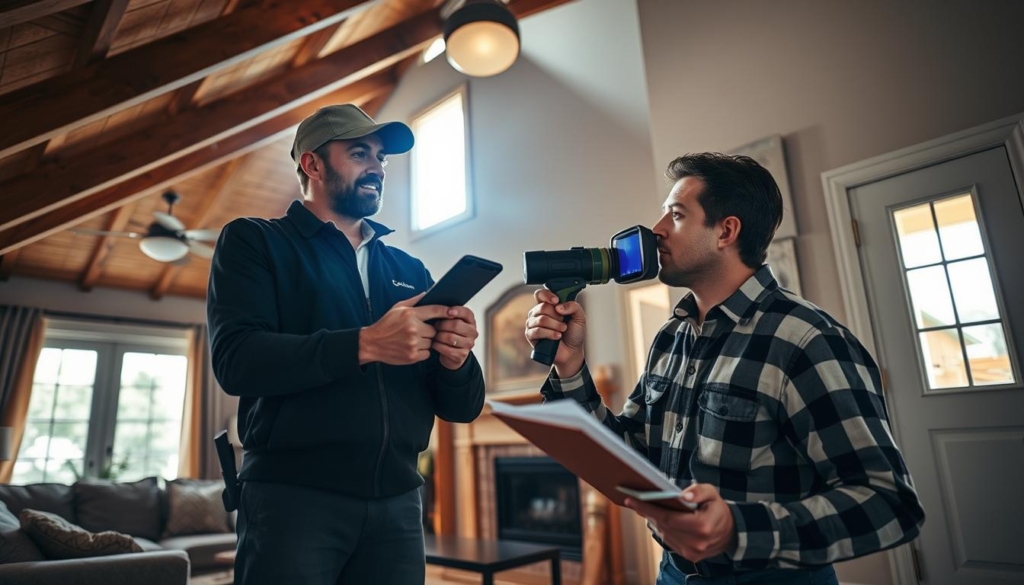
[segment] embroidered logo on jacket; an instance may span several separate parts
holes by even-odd
[[[392,281],[393,285],[396,287],[402,287],[414,290],[413,286],[401,281],[393,280]]]

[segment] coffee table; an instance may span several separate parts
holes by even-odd
[[[493,585],[494,573],[548,560],[551,564],[551,585],[561,585],[560,566],[560,551],[558,547],[508,541],[501,541],[469,539],[447,536],[425,535],[426,562],[429,564],[481,573],[483,577],[482,585]]]

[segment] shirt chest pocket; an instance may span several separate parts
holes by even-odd
[[[756,391],[715,384],[706,386],[699,396],[700,420],[698,443],[698,457],[701,462],[711,466],[744,471],[749,470],[757,452],[764,448],[761,427],[766,423],[757,421],[760,407]]]

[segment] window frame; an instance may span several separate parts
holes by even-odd
[[[421,229],[416,227],[419,188],[417,179],[418,147],[412,150],[410,158],[409,187],[409,215],[410,240],[414,241],[431,235],[472,219],[476,217],[475,190],[473,186],[472,143],[471,139],[469,94],[468,83],[463,83],[454,89],[420,110],[411,117],[410,126],[414,133],[417,121],[457,95],[461,95],[463,116],[465,176],[465,210],[461,213],[431,226]]]
[[[186,330],[180,328],[141,326],[54,319],[47,324],[43,348],[89,350],[97,352],[96,374],[93,383],[93,393],[87,423],[86,443],[83,448],[83,465],[81,478],[96,478],[112,459],[117,419],[117,412],[121,389],[120,376],[125,354],[130,352],[179,355],[189,359]],[[44,482],[53,481],[44,475]]]

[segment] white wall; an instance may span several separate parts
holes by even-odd
[[[205,324],[206,320],[205,300],[177,297],[166,297],[159,301],[152,300],[147,293],[98,287],[89,292],[82,292],[76,284],[32,278],[13,276],[8,282],[0,282],[0,305],[17,305],[38,307],[52,311],[141,320],[164,321],[176,323]]]
[[[1024,76],[1019,75],[1024,56],[1019,25],[1024,18],[1024,3],[993,0],[857,0],[810,0],[701,2],[696,0],[638,0],[650,100],[654,156],[659,174],[670,159],[688,151],[725,150],[779,132],[784,138],[800,236],[798,252],[804,295],[841,319],[845,317],[820,178],[822,172],[1024,111]]]
[[[1024,111],[1024,78],[1019,73],[1024,62],[1024,45],[1020,41],[1020,24],[1024,19],[1024,2],[960,0],[953,1],[813,0],[703,2],[695,0],[638,0],[651,110],[653,149],[657,173],[672,158],[686,152],[728,149],[778,132],[784,136],[799,231],[798,252],[804,295],[842,320],[845,316],[820,178],[821,172]],[[889,563],[884,553],[840,565],[837,570],[845,583],[890,584]]]
[[[409,238],[409,156],[391,157],[384,193],[384,208],[378,219],[398,231],[385,240],[422,258],[436,278],[467,252],[503,263],[505,271],[469,304],[482,322],[486,308],[511,286],[522,283],[522,252],[529,250],[607,246],[610,236],[621,229],[639,223],[650,224],[656,217],[665,189],[651,176],[652,156],[636,5],[622,0],[580,0],[521,21],[522,55],[516,64],[502,76],[468,81],[473,181],[477,212],[475,218],[446,230],[411,242]],[[407,120],[467,80],[441,58],[410,70],[377,118]],[[622,364],[624,345],[618,325],[619,303],[615,285],[589,287],[584,293],[591,322],[587,356],[592,363]],[[627,564],[635,568],[635,544],[641,535],[630,534]]]

